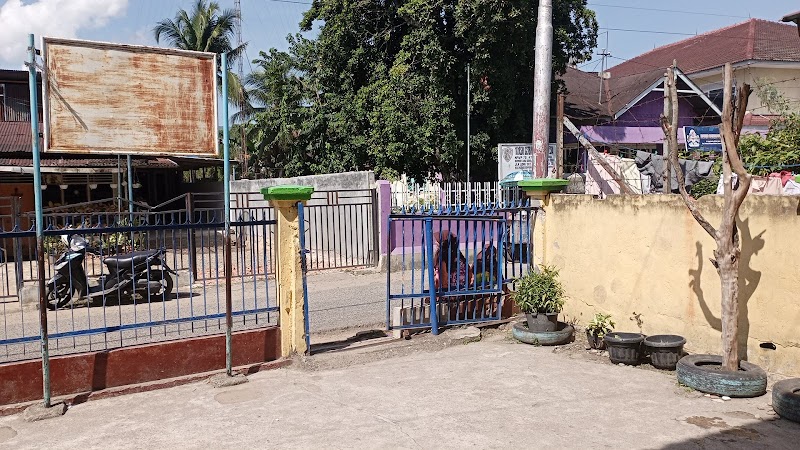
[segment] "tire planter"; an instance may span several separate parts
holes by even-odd
[[[542,332],[530,331],[525,323],[519,322],[514,324],[512,331],[513,337],[519,341],[528,344],[546,346],[561,345],[570,342],[575,330],[571,325],[561,322],[558,323],[558,330],[550,332]]]
[[[675,370],[676,366],[682,355],[684,345],[687,341],[682,336],[674,335],[653,335],[645,338],[643,342],[645,347],[645,352],[650,354],[651,364],[658,369],[667,370]]]
[[[777,382],[773,387],[772,392],[772,402],[773,408],[778,415],[785,419],[800,423],[800,379],[790,379]]]
[[[642,355],[642,343],[644,339],[644,335],[637,333],[613,332],[605,334],[604,339],[609,353],[609,357],[612,363],[617,364],[621,363],[627,365],[639,365]]]
[[[527,324],[528,330],[535,332],[553,332],[557,331],[558,327],[557,313],[526,313]]]
[[[606,345],[604,339],[594,334],[587,330],[586,332],[587,340],[588,344],[591,349],[604,350],[606,349]]]
[[[744,398],[760,396],[766,394],[767,376],[766,371],[755,365],[744,361],[740,362],[740,370],[736,372],[731,372],[714,369],[722,366],[722,357],[717,355],[689,355],[680,359],[676,365],[677,377],[678,382],[701,392],[723,396]]]

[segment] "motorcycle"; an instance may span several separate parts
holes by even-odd
[[[62,237],[68,244],[67,249],[55,262],[53,277],[47,283],[46,288],[47,308],[53,310],[65,307],[81,299],[90,303],[94,300],[101,299],[105,302],[115,302],[133,301],[135,295],[163,300],[169,298],[173,289],[174,281],[172,276],[178,274],[165,263],[166,250],[163,248],[155,250],[141,251],[105,257],[102,261],[108,271],[100,276],[98,284],[91,284],[83,268],[83,263],[87,253],[100,256],[100,252],[89,246],[88,242],[80,235],[72,235],[69,239]]]

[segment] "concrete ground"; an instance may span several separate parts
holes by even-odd
[[[0,418],[0,447],[12,449],[37,448],[192,448],[503,448],[748,449],[752,448],[795,449],[800,438],[800,425],[777,418],[769,406],[770,398],[724,400],[706,397],[677,385],[673,373],[611,365],[605,357],[585,352],[580,344],[561,348],[535,347],[514,342],[506,331],[488,332],[482,341],[466,345],[446,333],[437,337],[422,334],[410,340],[319,355],[299,361],[287,368],[253,374],[247,384],[219,389],[201,383],[73,405],[63,417],[32,423],[24,422],[20,415]]]

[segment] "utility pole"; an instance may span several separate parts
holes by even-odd
[[[549,144],[550,106],[551,88],[552,58],[553,31],[552,22],[552,0],[539,0],[535,46],[533,108],[533,164],[532,171],[535,178],[542,178],[546,177],[547,155]]]
[[[470,96],[470,65],[468,62],[466,68],[467,73],[466,96],[467,100],[466,107],[466,118],[467,120],[466,137],[467,167],[466,180],[469,185],[470,179],[470,161],[471,157],[470,136],[471,132],[470,127],[471,118],[470,113],[471,113]]]
[[[564,171],[563,170],[564,148],[563,136],[564,120],[564,105],[565,97],[563,94],[559,94],[557,98],[556,127],[556,178],[559,179],[563,178]]]

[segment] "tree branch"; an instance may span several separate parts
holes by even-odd
[[[687,207],[694,218],[698,223],[712,238],[716,238],[716,230],[702,214],[699,209],[697,201],[686,191],[684,174],[679,165],[677,150],[677,144],[673,144],[673,136],[676,143],[677,141],[677,132],[674,131],[667,118],[661,115],[661,124],[664,131],[667,142],[670,147],[668,165],[669,163],[678,180],[679,191]]]

